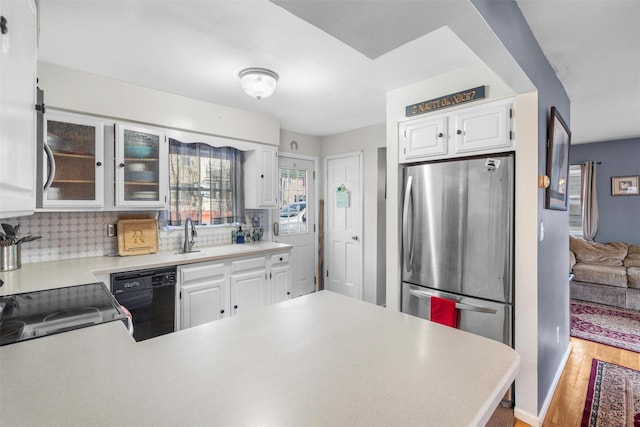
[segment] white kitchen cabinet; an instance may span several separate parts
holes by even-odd
[[[100,119],[92,117],[49,110],[44,116],[44,126],[43,133],[48,155],[43,163],[43,178],[44,182],[39,184],[46,188],[43,194],[42,207],[46,209],[57,209],[100,208],[104,206],[104,173],[106,166],[104,148],[104,122]]]
[[[179,306],[177,310],[177,329],[184,329],[220,319],[229,315],[229,286],[228,263],[215,261],[183,265],[178,267],[178,296]]]
[[[278,172],[277,149],[274,147],[261,147],[254,150],[244,152],[244,165],[243,163],[245,194],[245,208],[273,208],[278,207],[277,203],[278,185]]]
[[[262,255],[248,258],[232,260],[230,268],[231,308],[231,315],[249,312],[257,308],[267,305],[267,257]]]
[[[164,209],[168,206],[168,144],[162,130],[151,127],[132,125],[87,115],[75,114],[49,109],[44,117],[44,128],[45,142],[52,156],[43,163],[43,182],[38,184],[44,186],[51,174],[51,184],[43,194],[42,207],[43,211],[80,210],[141,210]]]
[[[514,148],[513,143],[511,124],[512,106],[511,102],[498,102],[461,110],[454,115],[454,124],[455,130],[453,154],[471,154],[510,150]]]
[[[234,257],[224,260],[195,263],[178,266],[178,272],[176,322],[179,330],[220,319],[227,316],[250,312],[254,309],[286,300],[291,298],[290,250],[277,253],[245,257]]]
[[[33,0],[0,0],[0,14],[3,20],[3,29],[0,35],[0,113],[0,185],[0,218],[12,217],[32,214],[35,209],[36,197],[36,113],[35,109],[36,99],[36,6]]]
[[[115,157],[115,169],[116,191],[115,203],[117,207],[152,208],[166,208],[168,204],[169,177],[168,156],[168,142],[163,130],[147,126],[142,126],[124,123],[116,123]]]
[[[273,304],[291,299],[291,269],[289,261],[289,252],[270,255],[270,260],[269,283],[268,290],[269,304]]]
[[[414,120],[400,124],[400,149],[399,158],[401,163],[405,163],[422,160],[424,158],[443,155],[447,155],[448,143],[448,116],[444,115],[436,116]]]
[[[508,151],[515,150],[515,141],[512,130],[512,100],[501,100],[471,107],[458,109],[448,113],[424,117],[400,123],[399,128],[399,163],[408,163]]]

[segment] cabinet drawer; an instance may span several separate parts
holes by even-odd
[[[266,256],[261,256],[259,257],[249,258],[247,259],[235,260],[231,262],[231,272],[232,274],[237,272],[256,269],[266,269]]]
[[[284,263],[288,263],[289,261],[289,253],[280,253],[282,254],[277,254],[271,255],[271,264],[272,266],[277,264]]]
[[[206,278],[210,278],[218,276],[225,276],[225,263],[214,263],[212,264],[207,264],[194,266],[184,267],[180,267],[180,283],[185,283],[191,281],[200,280]]]

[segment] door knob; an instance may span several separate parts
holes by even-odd
[[[356,235],[357,236],[352,236],[352,240],[356,240],[357,241],[358,240],[358,236]]]

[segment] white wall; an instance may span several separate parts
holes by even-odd
[[[280,141],[280,125],[277,119],[256,113],[218,105],[142,87],[73,69],[42,62],[38,62],[39,87],[45,91],[45,103],[47,107],[111,118],[157,125],[162,127],[196,132],[273,145],[278,145]]]
[[[363,229],[364,236],[362,240],[363,250],[363,292],[364,300],[375,304],[380,303],[377,282],[377,254],[376,249],[378,244],[377,223],[377,193],[378,171],[378,148],[386,146],[385,124],[378,124],[323,138],[321,144],[322,156],[358,151],[363,151],[363,216],[364,220]]]
[[[537,414],[538,370],[538,248],[538,192],[543,190],[537,189],[538,161],[538,96],[536,92],[517,96],[515,105],[516,116],[515,129],[517,147],[516,151],[515,222],[515,348],[521,357],[520,370],[515,382],[516,406],[516,417],[520,414],[519,419],[530,420],[530,414]]]
[[[279,152],[286,152],[319,158],[322,154],[321,147],[321,138],[319,137],[307,135],[289,131],[283,129],[280,132],[280,137]]]

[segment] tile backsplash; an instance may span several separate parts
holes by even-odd
[[[43,238],[21,245],[21,260],[23,264],[29,263],[109,255],[117,253],[117,237],[107,237],[107,224],[115,224],[121,214],[142,212],[37,212],[30,216],[7,219],[1,221],[15,225],[21,223],[19,235],[39,235]],[[231,243],[231,232],[235,227],[226,227],[198,228],[197,246],[204,247]],[[184,239],[184,230],[180,229],[161,229],[159,235],[159,251],[181,249]],[[268,216],[268,210],[246,210],[245,215],[250,222],[253,218],[264,227]],[[269,237],[264,235],[263,240]]]

